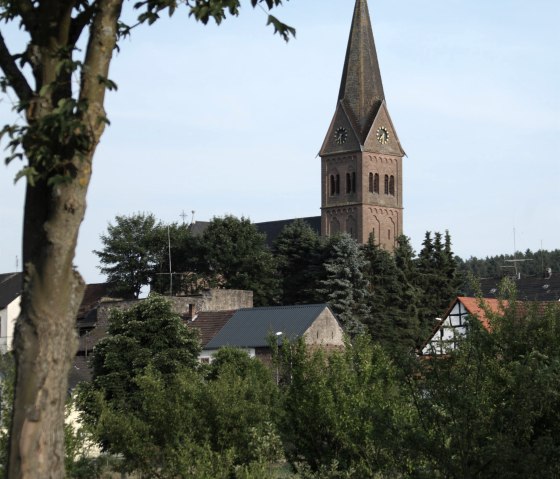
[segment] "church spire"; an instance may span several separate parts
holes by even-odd
[[[381,77],[367,3],[367,0],[356,0],[351,29],[349,37],[338,101],[342,101],[350,115],[358,134],[360,142],[363,144],[380,106],[384,99],[384,95]]]

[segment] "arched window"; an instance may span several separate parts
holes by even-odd
[[[330,194],[331,196],[335,195],[336,189],[335,175],[330,175]]]
[[[347,173],[346,176],[346,193],[350,193],[351,192],[352,184],[351,177],[350,173]]]
[[[340,176],[338,173],[336,176],[336,194],[339,195],[340,193]]]
[[[389,191],[390,195],[395,196],[395,178],[392,174],[390,177],[389,184]]]
[[[356,191],[356,172],[353,172],[352,175],[352,193],[355,193]]]
[[[330,223],[330,235],[335,235],[339,233],[340,231],[340,225],[339,221],[335,218],[333,218]]]
[[[373,173],[369,173],[369,192],[373,193],[374,189],[374,178]]]
[[[384,192],[387,196],[389,193],[389,176],[387,175],[385,175],[384,180]]]
[[[379,174],[376,173],[374,176],[374,181],[373,192],[375,193],[379,193]]]

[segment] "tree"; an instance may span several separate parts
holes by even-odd
[[[364,322],[369,313],[368,302],[368,284],[363,272],[366,263],[359,246],[355,240],[346,234],[329,237],[326,248],[323,266],[325,273],[325,279],[319,281],[319,286],[317,293],[322,296],[323,300],[328,303],[341,321],[343,327],[348,334],[354,335],[364,331]]]
[[[557,304],[542,305],[519,303],[511,296],[499,312],[485,311],[491,330],[484,329],[476,318],[471,318],[468,336],[459,339],[459,347],[450,353],[446,359],[421,360],[416,378],[414,403],[417,407],[419,416],[418,433],[409,448],[412,455],[420,454],[415,460],[420,477],[479,478],[507,477],[512,478],[539,477],[554,478],[560,473],[557,457],[560,452],[560,422],[558,390],[560,386],[560,309]]]
[[[99,236],[104,248],[100,251],[93,251],[99,258],[101,264],[100,271],[107,276],[107,280],[111,285],[112,293],[127,299],[138,298],[142,288],[154,280],[154,271],[157,264],[161,262],[167,243],[160,233],[163,227],[161,223],[157,222],[153,214],[138,213],[130,216],[116,216],[114,225],[109,223],[106,234]]]
[[[442,314],[448,306],[450,302],[458,293],[459,283],[456,276],[456,263],[451,250],[451,242],[450,235],[446,231],[445,245],[442,241],[442,233],[436,232],[432,240],[431,232],[426,232],[422,248],[417,259],[417,269],[416,284],[421,293],[419,304],[419,319],[423,338],[433,329],[435,318]]]
[[[370,286],[369,304],[370,312],[366,320],[366,324],[374,341],[378,342],[389,350],[396,351],[400,354],[413,351],[416,343],[418,332],[418,326],[415,291],[402,271],[397,267],[394,256],[374,243],[373,237],[370,237],[368,243],[362,248],[366,262],[365,275]]]
[[[17,0],[0,3],[0,21],[17,23],[25,32],[27,44],[24,52],[13,53],[0,32],[0,66],[5,76],[0,83],[3,90],[11,89],[18,99],[17,109],[24,117],[23,123],[4,127],[2,134],[8,136],[10,152],[7,161],[26,158],[28,162],[17,176],[27,181],[24,212],[23,259],[25,278],[22,300],[22,311],[14,339],[16,366],[15,402],[10,437],[9,477],[60,477],[64,475],[63,432],[64,410],[68,371],[77,346],[74,321],[84,290],[84,282],[72,266],[79,228],[84,217],[86,195],[90,180],[94,153],[108,120],[104,108],[105,92],[117,86],[108,78],[110,62],[119,40],[133,30],[121,21],[122,0],[47,1]],[[196,20],[206,23],[213,18],[218,24],[229,14],[235,16],[239,13],[240,0],[161,0],[144,0],[134,4],[140,13],[137,22],[152,24],[163,13],[173,14],[180,2]],[[269,14],[268,21],[285,40],[296,32]],[[264,3],[269,10],[281,4],[282,0],[250,0],[253,7]]]
[[[172,311],[170,302],[159,296],[152,296],[127,310],[113,309],[109,319],[108,335],[96,345],[92,362],[92,382],[80,385],[77,402],[84,423],[89,426],[106,451],[124,456],[126,469],[152,472],[174,456],[172,450],[178,435],[183,438],[193,426],[185,418],[185,428],[178,431],[172,430],[171,425],[182,422],[179,418],[180,411],[168,409],[182,396],[192,399],[196,389],[188,383],[197,381],[195,373],[200,345],[196,331],[187,328],[179,316]],[[163,421],[157,415],[164,411],[169,422]],[[160,402],[150,403],[156,396]],[[147,441],[148,436],[153,438],[153,442]],[[171,420],[173,413],[177,416]]]
[[[220,281],[226,287],[232,289],[253,290],[255,305],[267,305],[272,303],[278,295],[278,283],[274,258],[266,246],[264,234],[259,233],[254,225],[246,218],[239,219],[233,216],[226,216],[222,218],[214,218],[204,232],[201,241],[203,263],[201,273]]]
[[[274,242],[273,251],[278,263],[278,269],[282,286],[282,298],[281,303],[286,305],[311,303],[315,301],[315,291],[321,272],[322,244],[318,234],[305,222],[298,219],[285,227]]]
[[[379,345],[373,345],[369,338],[363,334],[344,350],[325,354],[322,350],[308,351],[303,343],[296,344],[291,350],[292,378],[285,395],[283,427],[289,460],[296,466],[308,465],[313,471],[319,471],[318,477],[345,477],[349,478],[400,477],[407,467],[400,450],[406,442],[406,433],[413,417],[412,405],[408,400],[399,372]],[[327,475],[332,469],[336,470],[340,475]]]

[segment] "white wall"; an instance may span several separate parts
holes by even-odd
[[[9,304],[4,309],[0,310],[0,352],[5,352],[12,349],[12,345],[15,322],[20,313],[21,309],[20,305],[21,301],[21,296],[19,296]]]

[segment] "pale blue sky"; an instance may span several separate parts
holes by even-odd
[[[102,281],[92,250],[100,247],[99,236],[115,216],[148,210],[165,222],[181,221],[180,212],[195,210],[195,219],[204,220],[225,214],[244,215],[256,222],[320,214],[320,159],[316,157],[334,113],[354,0],[291,0],[275,14],[297,28],[297,39],[286,44],[267,27],[265,14],[246,5],[240,16],[217,27],[196,25],[183,11],[151,27],[138,28],[113,60],[110,77],[119,84],[119,91],[108,95],[107,110],[111,121],[96,154],[86,216],[80,235],[76,263],[88,283]],[[517,249],[560,249],[560,2],[556,0],[368,0],[389,111],[408,157],[404,161],[404,229],[418,251],[425,231],[451,231],[455,252],[463,258],[512,252],[514,227]],[[20,252],[23,184],[14,186],[12,180],[19,166],[14,164],[0,172],[0,272],[13,271]],[[11,121],[8,102],[0,103],[0,123]]]

